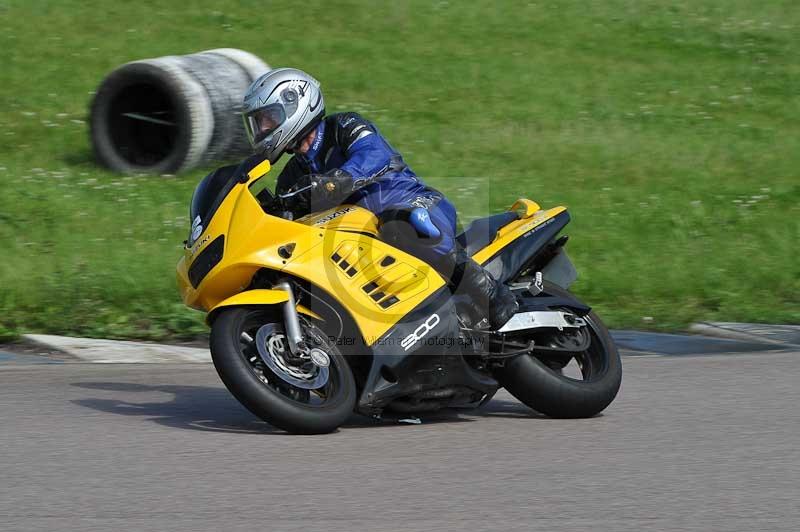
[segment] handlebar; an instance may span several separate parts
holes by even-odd
[[[314,185],[313,183],[309,185],[307,185],[307,186],[294,191],[283,194],[278,195],[276,196],[282,200],[290,198],[296,195],[311,189],[315,186]]]

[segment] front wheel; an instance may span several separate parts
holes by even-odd
[[[331,432],[345,422],[352,412],[356,401],[356,384],[345,358],[315,325],[301,318],[303,334],[313,356],[296,356],[290,352],[284,330],[276,315],[264,309],[234,307],[222,310],[213,323],[210,340],[212,358],[218,374],[229,391],[251,412],[268,423],[292,433],[311,434]]]
[[[622,367],[618,351],[606,327],[593,311],[583,318],[586,322],[591,342],[585,351],[572,353],[565,359],[561,352],[556,358],[544,353],[529,355],[521,355],[507,361],[504,366],[495,371],[496,378],[512,395],[534,410],[554,418],[582,418],[591,417],[601,412],[614,400],[621,385]],[[581,379],[565,376],[563,370],[572,357],[580,369]],[[544,291],[556,295],[575,299],[569,292],[548,283]]]

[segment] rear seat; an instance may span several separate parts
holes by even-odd
[[[456,241],[466,250],[469,255],[473,255],[488,245],[494,240],[497,233],[501,228],[514,221],[519,219],[519,214],[515,210],[502,213],[475,220],[469,224],[465,230],[460,234],[456,236]]]

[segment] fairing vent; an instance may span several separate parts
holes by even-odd
[[[340,244],[330,257],[331,261],[349,278],[377,305],[382,309],[388,309],[401,301],[405,300],[426,289],[428,285],[428,281],[423,272],[406,263],[400,262],[392,255],[384,255],[375,259],[370,256],[368,251],[356,241],[345,241]]]
[[[196,289],[209,272],[220,262],[223,256],[224,246],[224,235],[218,237],[207,246],[196,258],[191,265],[188,271],[188,276],[192,286]]]
[[[361,288],[381,309],[388,309],[400,301],[407,299],[425,289],[429,283],[423,273],[404,263],[399,263],[389,268],[365,284]]]
[[[363,247],[359,245],[357,241],[344,241],[329,258],[344,272],[347,277],[354,278],[361,272],[372,264],[372,260],[365,253]]]

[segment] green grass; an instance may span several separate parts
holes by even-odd
[[[208,169],[174,177],[120,177],[98,168],[92,163],[85,120],[91,92],[106,73],[127,60],[234,46],[256,53],[275,66],[298,66],[323,82],[329,111],[357,110],[374,120],[417,172],[452,196],[466,218],[502,209],[522,195],[546,205],[566,204],[572,212],[569,250],[582,275],[575,287],[613,327],[679,329],[703,319],[800,323],[800,93],[800,11],[794,1],[718,0],[713,1],[495,2],[263,2],[246,4],[225,0],[193,2],[188,6],[153,1],[132,3],[0,0],[0,181],[0,339],[24,331],[148,338],[191,336],[203,330],[200,314],[181,308],[173,272],[187,228],[187,204],[194,185]]]

